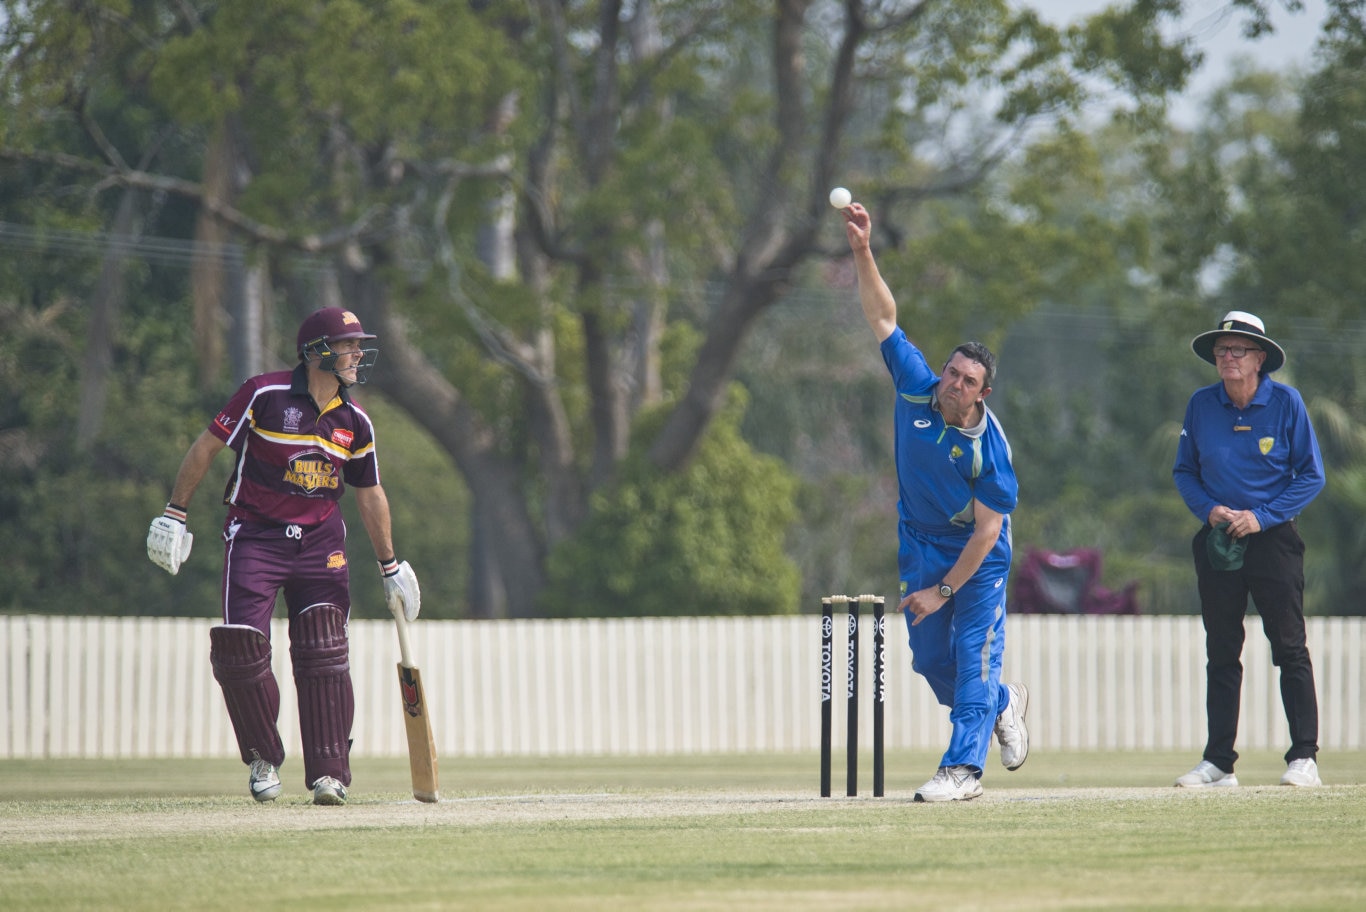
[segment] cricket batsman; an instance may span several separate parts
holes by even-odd
[[[389,504],[381,484],[371,419],[351,397],[351,387],[363,383],[379,352],[363,344],[375,340],[351,311],[327,306],[306,317],[297,331],[297,367],[248,378],[191,446],[179,467],[164,514],[152,521],[147,538],[148,558],[174,576],[189,555],[194,537],[186,529],[187,508],[217,454],[227,447],[235,455],[223,497],[226,510],[220,623],[209,630],[212,672],[222,689],[243,762],[249,765],[249,789],[256,801],[272,801],[282,793],[279,769],[286,758],[278,727],[280,692],[272,667],[271,622],[278,593],[283,591],[289,621],[290,653],[297,692],[305,784],[317,805],[345,805],[351,778],[349,754],[355,706],[349,663],[348,621],[351,603],[345,526],[339,505],[345,487],[351,485],[378,564],[390,608],[412,622],[420,612],[420,589],[413,569],[394,555]]]

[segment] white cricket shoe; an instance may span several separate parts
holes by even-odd
[[[1179,777],[1175,782],[1175,786],[1187,788],[1220,787],[1235,787],[1239,784],[1235,774],[1231,772],[1225,772],[1210,762],[1202,760],[1189,772]]]
[[[1299,787],[1317,787],[1323,785],[1318,773],[1316,762],[1313,758],[1300,758],[1289,762],[1287,771],[1281,776],[1280,784]]]
[[[333,777],[327,776],[322,776],[313,783],[313,804],[337,806],[346,804],[347,791],[340,781]]]
[[[969,800],[983,795],[983,790],[977,775],[971,767],[962,765],[950,767],[940,767],[932,778],[914,793],[914,802],[943,802],[961,800]]]
[[[1024,764],[1029,752],[1029,735],[1025,720],[1029,699],[1028,689],[1022,684],[1008,684],[1009,702],[997,717],[994,730],[1000,749],[1000,759],[1007,770],[1016,770]]]
[[[250,764],[249,786],[253,798],[259,802],[265,802],[272,801],[280,795],[282,787],[276,767],[267,761],[262,759],[258,756]]]

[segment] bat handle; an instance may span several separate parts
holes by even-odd
[[[408,634],[408,625],[401,612],[394,612],[394,618],[397,630],[400,652],[400,664],[406,668],[413,668],[414,664],[411,657],[411,652]]]

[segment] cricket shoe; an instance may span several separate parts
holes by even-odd
[[[914,793],[914,802],[942,802],[973,799],[982,795],[983,790],[976,772],[970,766],[961,765],[949,767],[940,767],[932,778]]]
[[[1025,718],[1029,702],[1029,693],[1024,684],[1009,684],[1007,688],[1009,695],[1009,701],[996,720],[994,731],[1000,747],[1000,756],[1002,764],[1009,770],[1013,771],[1021,767],[1026,760],[1029,752],[1029,734],[1026,724]]]
[[[255,800],[262,803],[275,800],[281,793],[282,787],[276,767],[268,761],[261,759],[258,755],[250,764],[249,786],[252,795]]]
[[[1318,773],[1316,762],[1313,758],[1302,758],[1289,761],[1287,770],[1282,776],[1279,784],[1300,787],[1317,787],[1323,785]]]
[[[346,804],[347,792],[345,786],[336,778],[329,776],[324,776],[317,779],[313,785],[313,804],[318,805],[338,806]]]
[[[1193,788],[1216,787],[1235,787],[1239,784],[1235,774],[1231,772],[1225,772],[1210,762],[1202,760],[1189,772],[1179,777],[1175,782],[1176,787]]]

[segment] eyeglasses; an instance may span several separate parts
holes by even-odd
[[[1253,347],[1233,346],[1219,345],[1213,347],[1212,353],[1216,359],[1226,356],[1230,356],[1235,359],[1241,359],[1249,353],[1263,351],[1262,349]]]

